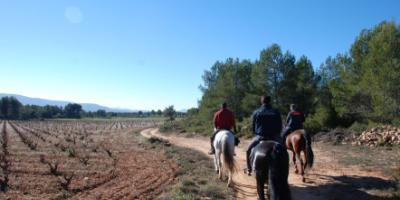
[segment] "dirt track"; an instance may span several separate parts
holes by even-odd
[[[355,166],[349,167],[340,165],[335,158],[335,151],[331,152],[322,152],[319,146],[324,144],[313,144],[314,155],[316,159],[312,170],[307,172],[306,183],[303,183],[300,176],[294,173],[294,169],[291,162],[289,178],[289,182],[293,199],[304,200],[304,199],[311,200],[344,199],[372,199],[374,200],[383,199],[387,192],[386,190],[392,186],[390,178],[383,175],[377,171],[367,171]],[[242,172],[245,165],[245,151],[248,141],[242,141],[241,145],[235,149],[237,155],[236,159],[239,170],[233,177],[235,193],[237,199],[256,199],[255,178],[247,176]],[[168,134],[166,135],[159,133],[157,129],[152,128],[144,130],[140,133],[145,137],[149,137],[153,136],[165,139],[169,141],[173,144],[179,146],[193,149],[201,152],[207,154],[209,147],[209,139],[197,137],[195,138],[190,138]]]

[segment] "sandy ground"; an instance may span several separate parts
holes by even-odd
[[[364,170],[357,166],[352,167],[340,165],[336,159],[335,151],[329,152],[323,152],[319,146],[324,144],[315,143],[313,147],[315,158],[314,168],[306,172],[306,182],[303,183],[300,176],[294,173],[294,167],[291,162],[290,167],[289,182],[292,195],[292,199],[306,200],[353,199],[385,199],[388,194],[388,189],[394,185],[390,180],[391,178],[383,175],[378,171]],[[245,151],[249,141],[244,141],[235,149],[237,165],[239,169],[237,173],[233,176],[235,195],[237,199],[245,199],[243,200],[257,199],[256,194],[256,182],[254,177],[247,176],[242,172],[245,165]],[[142,130],[141,134],[146,137],[158,137],[167,140],[171,143],[178,146],[194,149],[207,155],[210,147],[208,138],[200,137],[189,138],[172,134],[165,135],[160,133],[156,128]],[[291,152],[289,154],[291,158]]]

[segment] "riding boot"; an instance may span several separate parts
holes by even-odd
[[[250,156],[252,149],[253,148],[249,146],[246,152],[246,164],[245,168],[244,173],[250,176],[251,176],[252,169],[251,165]]]
[[[247,171],[245,171],[246,174],[250,176],[252,172],[252,168],[250,159],[252,151],[252,150],[261,140],[259,136],[257,136],[253,138],[251,142],[250,142],[246,152],[246,157]]]
[[[210,139],[211,143],[210,141],[211,145],[211,148],[209,152],[207,153],[210,155],[216,154],[215,153],[215,149],[213,143],[213,138]]]
[[[246,156],[246,165],[245,174],[248,174],[246,175],[251,176],[252,172],[251,157],[250,159],[251,155],[251,149],[250,151],[248,150],[247,149]]]
[[[252,168],[250,163],[250,159],[251,149],[249,148],[246,152],[246,169],[245,173],[250,176],[251,174],[252,169],[250,168]]]
[[[210,138],[211,149],[210,150],[208,153],[210,155],[216,154],[215,153],[215,149],[213,143],[214,139],[216,135],[219,131],[219,129],[215,131]]]
[[[281,136],[282,140],[282,144],[285,144],[287,136],[289,133],[291,129],[290,127],[286,127],[283,131]]]
[[[282,136],[281,140],[282,138],[281,143],[282,144],[285,146],[287,136],[285,134],[284,136]]]

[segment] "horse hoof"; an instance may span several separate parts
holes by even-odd
[[[303,176],[302,181],[304,184],[306,181],[306,180]]]

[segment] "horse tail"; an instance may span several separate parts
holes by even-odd
[[[231,142],[229,141],[229,137],[230,136],[226,137],[224,142],[223,143],[222,147],[223,157],[224,164],[227,169],[232,173],[236,171],[236,168],[234,156],[234,139],[233,142]]]
[[[283,145],[279,144],[275,144],[272,151],[271,156],[271,160],[269,165],[268,176],[268,186],[270,197],[270,199],[274,200],[276,199],[291,200],[291,194],[288,182],[289,168],[289,156],[286,149]]]
[[[307,166],[311,169],[313,167],[314,159],[314,154],[312,148],[312,141],[310,136],[303,130],[302,138],[303,137],[305,139],[306,143],[306,152]]]

